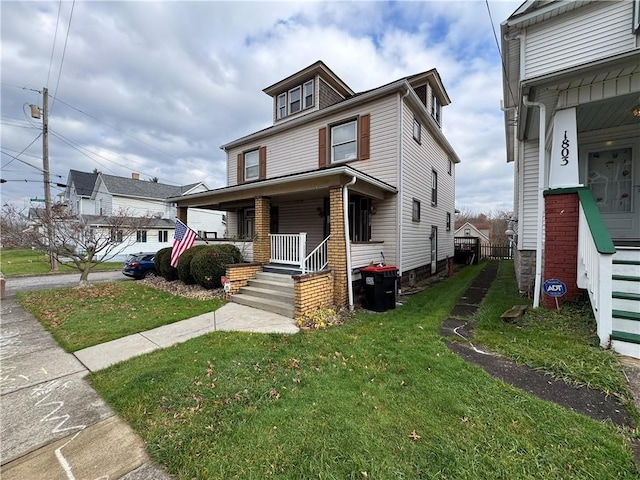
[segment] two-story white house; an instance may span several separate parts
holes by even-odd
[[[122,248],[116,249],[109,255],[117,252],[113,260],[124,260],[129,254],[139,252],[153,252],[172,245],[177,211],[175,203],[166,200],[170,197],[209,190],[207,184],[200,182],[183,186],[168,185],[157,182],[141,180],[139,174],[133,173],[131,178],[97,173],[90,173],[70,170],[67,182],[66,198],[67,208],[70,213],[82,215],[95,229],[109,228],[108,216],[124,213],[133,217],[149,217],[150,219],[144,230],[137,231],[135,238],[123,238],[120,232],[112,232],[113,241],[121,244]],[[199,209],[193,209],[188,225],[203,238],[212,239],[224,237],[226,232],[224,212]]]
[[[445,268],[447,259],[453,257],[453,231],[455,166],[460,160],[442,132],[443,110],[450,102],[438,72],[433,69],[357,94],[322,62],[318,62],[264,89],[273,100],[272,126],[222,145],[227,157],[227,187],[171,198],[178,204],[179,218],[188,219],[193,206],[228,211],[227,229],[230,237],[247,238],[253,241],[253,262],[263,268],[285,266],[303,273],[295,278],[297,283],[318,276],[331,279],[328,285],[313,287],[329,293],[325,303],[343,306],[354,305],[354,283],[360,279],[360,268],[383,261],[398,268],[401,285],[425,277]],[[304,295],[296,290],[296,313]]]
[[[603,346],[611,345],[621,353],[640,357],[640,0],[616,0],[612,1],[525,1],[501,26],[503,59],[505,63],[503,91],[508,162],[514,162],[514,218],[511,229],[515,232],[517,278],[521,291],[533,293],[535,307],[541,303],[554,307],[556,297],[561,301],[588,294],[598,323],[598,335]]]

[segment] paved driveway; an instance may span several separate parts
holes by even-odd
[[[20,291],[48,289],[58,287],[73,286],[79,283],[80,273],[66,273],[64,274],[51,274],[34,276],[12,277],[6,278],[5,295],[10,296]],[[89,282],[94,283],[118,281],[134,281],[125,276],[119,271],[106,271],[94,272],[89,274]]]

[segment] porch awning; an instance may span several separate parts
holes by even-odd
[[[191,207],[208,208],[218,210],[231,210],[256,197],[261,196],[275,197],[280,196],[288,196],[301,199],[327,195],[329,189],[338,186],[344,185],[355,176],[356,182],[349,190],[381,200],[388,195],[397,193],[397,188],[347,165],[336,165],[325,168],[261,180],[177,197],[170,197],[168,201],[177,203],[178,207]]]

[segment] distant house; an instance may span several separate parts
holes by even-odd
[[[143,251],[156,251],[172,244],[175,227],[176,211],[176,204],[167,198],[209,190],[206,184],[201,182],[183,186],[177,186],[142,180],[136,172],[130,178],[99,173],[94,174],[71,170],[67,179],[66,202],[68,210],[72,213],[82,215],[86,221],[97,228],[105,227],[105,218],[123,211],[134,217],[151,217],[147,229],[136,232],[136,239],[122,239],[115,231],[114,242],[122,242],[123,246],[114,260],[123,260],[128,254]],[[189,226],[195,230],[204,238],[219,238],[225,236],[225,221],[223,212],[195,208],[189,220]]]
[[[557,298],[560,302],[588,295],[597,321],[597,331],[602,346],[611,345],[617,352],[640,358],[640,6],[639,0],[605,1],[529,1],[524,2],[501,26],[502,52],[505,63],[503,89],[508,162],[513,162],[515,171],[513,237],[517,246],[515,260],[517,279],[521,291],[533,293],[535,307],[542,304],[555,308]]]
[[[228,211],[227,227],[230,236],[252,240],[255,267],[276,271],[284,265],[286,274],[297,271],[296,283],[312,282],[312,289],[300,288],[295,306],[298,313],[313,303],[313,291],[326,303],[342,306],[354,305],[354,291],[361,279],[361,268],[385,261],[399,270],[400,284],[407,284],[410,278],[419,280],[445,268],[447,259],[453,256],[452,218],[454,213],[455,166],[460,160],[443,133],[444,109],[451,102],[436,68],[357,94],[323,62],[319,61],[263,89],[272,99],[272,126],[232,141],[222,146],[227,156],[227,187],[172,198],[178,205],[179,217],[189,219],[194,206]],[[250,296],[244,290],[237,298]]]
[[[472,237],[479,238],[481,245],[490,245],[490,224],[486,223],[476,225],[469,222],[465,222],[457,228],[454,233],[454,237]]]

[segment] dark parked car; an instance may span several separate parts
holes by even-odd
[[[146,278],[151,278],[157,275],[154,262],[155,252],[139,252],[141,253],[131,254],[124,263],[122,273],[127,276],[137,279]]]

